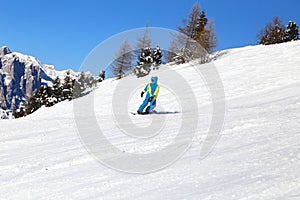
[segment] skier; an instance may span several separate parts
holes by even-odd
[[[145,88],[141,93],[141,97],[143,97],[144,93],[147,93],[145,98],[143,102],[139,108],[137,112],[139,114],[149,114],[156,106],[156,100],[158,96],[160,86],[157,84],[158,78],[157,76],[153,76],[152,78],[151,76],[151,83],[148,83]],[[151,104],[147,107],[145,112],[143,112],[144,108],[148,105],[149,102]]]

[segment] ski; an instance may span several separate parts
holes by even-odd
[[[146,115],[151,113],[147,113],[145,112],[138,114],[140,113],[134,112],[130,112],[131,114],[136,115]]]
[[[149,113],[145,112],[144,112],[140,114],[136,112],[130,112],[131,114],[136,115],[146,115],[158,113],[155,111],[153,111]]]

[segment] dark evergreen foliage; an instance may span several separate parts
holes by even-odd
[[[158,67],[162,62],[162,51],[161,51],[159,46],[157,44],[157,46],[152,52],[150,47],[148,47],[143,50],[141,54],[138,58],[137,65],[134,71],[135,75],[138,77],[142,77],[147,75],[150,73],[151,69],[157,69]]]
[[[274,44],[282,43],[288,41],[295,40],[293,39],[298,39],[298,36],[297,32],[298,27],[293,22],[289,23],[287,30],[285,30],[285,28],[279,17],[275,16],[273,19],[273,21],[267,24],[264,29],[259,32],[258,37],[260,41],[259,44],[267,45]]]
[[[208,20],[206,16],[204,11],[201,11],[201,12],[196,21],[195,34],[194,38],[192,38],[196,40],[199,36],[202,31],[204,31],[207,24]]]
[[[53,83],[53,93],[52,95],[54,103],[55,104],[61,101],[62,101],[62,94],[61,85],[61,81],[59,77],[56,77],[56,78]]]
[[[291,41],[300,39],[299,38],[299,29],[296,23],[297,22],[290,21],[286,28],[286,30],[282,23],[279,18],[280,17],[274,16],[273,21],[267,24],[264,29],[259,32],[258,37],[260,41],[259,44],[268,45],[272,44],[276,44]]]
[[[101,81],[105,80],[105,70],[101,70],[99,74],[99,77],[98,82],[103,82]]]
[[[62,86],[62,100],[71,100],[73,97],[73,92],[74,84],[75,80],[71,79],[70,75],[68,73],[67,76],[64,78],[64,82]]]
[[[84,91],[86,87],[86,82],[85,75],[82,71],[79,76],[79,79],[76,81],[74,81],[74,86],[73,97],[76,98],[81,96],[83,91]]]
[[[14,117],[17,118],[25,116],[30,114],[34,112],[43,106],[50,107],[62,101],[66,100],[70,100],[82,96],[84,90],[89,87],[91,88],[97,84],[97,80],[92,76],[87,77],[85,73],[80,73],[78,80],[72,79],[70,73],[67,73],[62,84],[59,77],[55,78],[53,82],[53,87],[45,86],[41,86],[28,101],[27,106],[22,106],[18,109],[14,110]]]
[[[51,88],[47,86],[41,86],[29,100],[27,106],[25,113],[27,115],[28,115],[34,112],[44,105],[44,106],[49,107],[55,104],[53,103],[52,99],[52,96],[53,92],[52,88]]]
[[[296,23],[297,22],[290,21],[288,25],[287,26],[285,33],[285,41],[289,41],[298,40],[299,38],[299,28]]]
[[[153,62],[156,66],[161,64],[162,62],[162,52],[159,46],[157,45],[152,54],[152,56]]]

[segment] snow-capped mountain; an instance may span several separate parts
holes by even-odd
[[[5,47],[0,48],[0,109],[1,111],[0,116],[4,116],[6,118],[7,113],[12,111],[20,106],[20,104],[25,104],[28,100],[40,86],[45,85],[51,86],[54,79],[58,76],[62,81],[68,73],[73,79],[77,77],[79,73],[75,72],[71,70],[57,71],[53,65],[42,64],[38,59],[32,56],[22,54],[17,52],[12,52],[7,46],[3,46]]]
[[[43,66],[42,68],[44,72],[54,80],[57,77],[61,79],[59,80],[63,80],[68,74],[72,79],[78,79],[80,72],[76,72],[70,69],[58,71],[59,70],[56,70],[54,65],[43,64]],[[85,75],[88,77],[93,76],[90,72],[85,72]]]
[[[11,52],[7,46],[3,46],[5,47],[0,48],[0,108],[4,110],[12,110],[18,107],[21,103],[25,103],[41,85],[47,85],[52,84],[52,79],[45,71],[42,64],[39,60],[34,57],[15,52]]]

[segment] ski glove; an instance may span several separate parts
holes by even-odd
[[[154,98],[154,96],[153,96],[149,98],[149,102],[151,102]]]
[[[144,91],[142,91],[141,94],[141,99],[143,97],[144,93]]]

